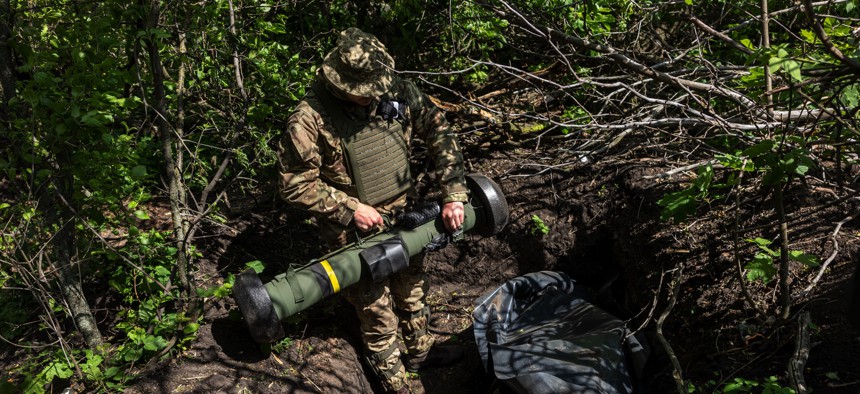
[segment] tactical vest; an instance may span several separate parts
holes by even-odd
[[[355,195],[363,204],[374,205],[392,200],[412,187],[412,179],[409,166],[407,142],[400,121],[385,120],[377,114],[366,121],[352,118],[343,110],[342,105],[318,80],[312,88],[340,138],[349,174],[354,184],[350,186]]]

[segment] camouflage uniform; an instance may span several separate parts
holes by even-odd
[[[468,200],[462,155],[443,115],[413,83],[393,75],[393,61],[374,37],[353,28],[342,33],[337,46],[326,58],[317,78],[338,101],[345,114],[354,120],[367,121],[377,116],[376,109],[381,98],[394,97],[406,104],[402,128],[407,146],[411,147],[412,138],[420,138],[425,142],[436,165],[436,174],[445,202]],[[280,196],[292,205],[306,209],[320,218],[321,233],[332,249],[355,241],[356,228],[350,223],[360,200],[350,187],[353,183],[346,165],[342,141],[330,116],[321,105],[321,99],[312,89],[291,115],[286,133],[279,143],[280,173]],[[406,376],[395,341],[399,323],[402,329],[405,345],[410,354],[426,352],[434,342],[427,332],[429,309],[424,302],[429,286],[423,267],[423,254],[411,259],[409,267],[378,283],[367,280],[344,290],[344,295],[355,307],[361,322],[362,337],[368,359],[392,391],[403,386]],[[407,206],[407,194],[414,194],[414,189],[373,206],[380,214],[393,217]],[[358,96],[374,98],[370,105],[363,107],[345,99],[344,92]]]

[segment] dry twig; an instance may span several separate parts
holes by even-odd
[[[680,265],[676,270],[672,285],[672,291],[669,305],[665,309],[658,318],[656,324],[656,332],[659,340],[664,349],[667,353],[670,359],[674,369],[672,375],[675,381],[677,390],[679,394],[686,394],[687,392],[682,370],[680,363],[671,346],[663,334],[663,325],[677,301],[680,291],[680,287],[683,270],[683,265]]]
[[[819,281],[830,264],[835,258],[839,251],[839,247],[837,239],[837,235],[844,224],[854,219],[851,215],[838,222],[831,236],[833,244],[833,251],[821,266],[817,275],[807,287],[803,291],[800,296],[802,297],[809,293]]]

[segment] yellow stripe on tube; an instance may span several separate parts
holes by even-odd
[[[334,293],[338,293],[340,290],[340,286],[336,274],[327,260],[324,260],[320,263],[326,272],[330,280]]]

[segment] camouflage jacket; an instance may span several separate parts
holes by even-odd
[[[329,117],[314,110],[308,101],[319,100],[310,88],[305,99],[299,103],[289,119],[286,134],[279,140],[279,192],[281,197],[292,205],[306,209],[313,213],[344,225],[349,224],[359,201],[353,196],[344,191],[352,183],[346,166],[340,138]],[[420,138],[426,143],[436,167],[436,177],[446,201],[467,201],[467,189],[464,177],[463,159],[458,143],[441,111],[410,80],[396,79],[390,92],[385,95],[403,99],[407,104],[406,115],[407,123],[403,125],[405,139],[411,148],[414,136]],[[360,119],[368,119],[373,115],[380,99],[376,99],[368,107],[362,107],[347,101],[343,102],[345,112]]]

